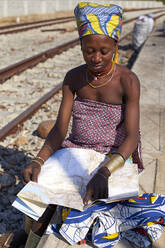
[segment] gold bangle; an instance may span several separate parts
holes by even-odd
[[[110,160],[107,165],[104,165],[109,169],[110,173],[112,173],[118,169],[124,166],[125,161],[123,157],[119,154],[113,154],[110,158]]]
[[[49,148],[49,152],[50,150],[53,154],[54,150],[50,147],[51,146],[47,144],[43,145]]]
[[[44,159],[38,156],[34,159],[38,159],[41,160],[44,164],[45,160]]]
[[[38,161],[35,159],[31,161],[34,162],[40,165],[41,168],[43,164],[42,164]]]

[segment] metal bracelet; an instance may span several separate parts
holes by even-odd
[[[44,164],[45,160],[44,159],[38,156],[34,159],[38,159],[41,160]]]
[[[43,164],[41,164],[38,160],[34,159],[31,161],[34,162],[40,165],[41,168]]]
[[[110,159],[108,163],[109,164],[104,165],[109,169],[110,173],[112,173],[116,170],[124,166],[125,161],[123,157],[119,154],[113,154]]]
[[[118,152],[113,153],[116,154],[118,154],[122,157],[125,162],[126,160],[122,154]]]

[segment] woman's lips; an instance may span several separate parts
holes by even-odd
[[[102,65],[90,65],[90,68],[93,70],[97,70],[102,69]]]

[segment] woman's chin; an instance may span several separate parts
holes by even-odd
[[[105,70],[104,69],[102,66],[101,66],[90,66],[89,68],[92,72],[96,73],[100,73]]]

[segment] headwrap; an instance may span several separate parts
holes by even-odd
[[[121,7],[117,5],[107,4],[102,5],[93,3],[85,2],[79,2],[74,11],[77,23],[78,30],[79,34],[80,39],[81,38],[87,35],[94,34],[98,34],[105,35],[114,39],[117,41],[119,40],[121,31],[122,23],[122,9]],[[117,62],[118,58],[118,51],[116,51],[115,58],[115,62]]]

